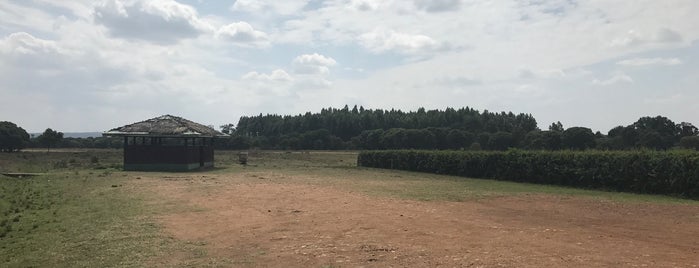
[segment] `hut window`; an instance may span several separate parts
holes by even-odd
[[[185,142],[183,138],[169,138],[165,137],[167,138],[162,138],[161,143],[164,146],[184,146],[185,144]]]

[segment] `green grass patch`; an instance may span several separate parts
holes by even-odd
[[[0,267],[31,267],[40,266],[63,267],[94,267],[139,266],[168,247],[168,242],[160,233],[160,228],[149,215],[142,199],[125,190],[123,186],[127,179],[122,176],[101,176],[78,173],[60,173],[26,179],[1,178],[0,190],[0,214],[4,223],[0,240]]]

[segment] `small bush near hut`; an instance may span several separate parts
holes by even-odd
[[[429,151],[399,150],[397,151],[365,151],[358,154],[358,165],[366,167],[385,168],[482,178],[532,183],[561,185],[584,188],[591,188],[640,193],[673,195],[688,198],[699,199],[699,153],[687,151],[556,151],[525,151],[513,150],[505,152],[465,151]]]

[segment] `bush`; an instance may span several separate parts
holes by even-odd
[[[56,169],[67,168],[68,166],[68,162],[64,160],[61,160],[53,162],[53,168]]]
[[[533,183],[561,185],[567,186],[642,193],[672,195],[695,199],[699,199],[699,153],[686,151],[673,151],[667,152],[645,151],[528,151],[510,150],[505,152],[465,151],[366,151],[359,154],[357,162],[359,166],[395,169],[470,177]]]
[[[687,136],[680,139],[680,145],[682,148],[689,149],[699,150],[699,136]]]

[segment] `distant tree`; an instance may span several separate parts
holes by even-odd
[[[680,127],[668,118],[661,116],[654,117],[642,117],[632,125],[638,132],[639,136],[636,146],[641,147],[661,149],[667,149],[672,147],[680,138]]]
[[[475,142],[471,144],[468,149],[474,151],[478,151],[482,149],[481,145],[479,144],[481,143]]]
[[[490,136],[488,143],[488,148],[494,150],[506,150],[511,147],[513,146],[513,137],[511,133],[505,132],[500,131],[495,133]]]
[[[0,151],[5,152],[12,152],[20,150],[24,148],[30,141],[30,137],[28,133],[22,128],[11,122],[3,121],[0,124]]]
[[[651,130],[656,131],[659,135],[664,136],[673,136],[678,134],[679,130],[678,126],[672,121],[665,117],[661,116],[654,117],[642,117],[632,125],[638,130]]]
[[[467,132],[461,130],[455,129],[451,129],[448,133],[446,137],[448,148],[456,149],[465,148],[473,142],[473,135]]]
[[[487,147],[487,146],[490,140],[491,134],[486,132],[481,132],[483,133],[479,133],[474,141],[474,143],[478,143],[479,150],[480,149],[491,149]]]
[[[523,142],[522,147],[527,149],[534,150],[557,150],[561,149],[561,133],[556,131],[540,131],[536,130],[530,132],[526,134]]]
[[[233,134],[235,131],[235,125],[233,124],[225,124],[220,126],[221,132],[225,134]]]
[[[50,151],[50,148],[53,147],[59,143],[63,138],[63,134],[64,133],[55,131],[50,128],[47,128],[41,135],[37,137],[38,142],[43,146],[47,147],[47,151]]]
[[[564,148],[568,149],[581,150],[595,147],[595,136],[591,129],[583,127],[572,127],[565,130],[561,135],[561,142]]]
[[[622,136],[625,129],[625,127],[623,126],[617,126],[608,131],[607,137],[618,137]]]
[[[595,132],[595,138],[598,139],[606,137],[604,135],[604,133],[603,135],[600,131],[596,131],[598,132]]]
[[[658,132],[650,130],[645,130],[640,133],[639,139],[636,143],[637,147],[659,150],[662,149],[668,149],[667,144],[663,140],[663,138]]]
[[[632,148],[637,146],[639,138],[639,132],[633,125],[625,126],[618,126],[613,128],[609,131],[607,136],[613,140],[614,147],[619,149],[628,148]]]
[[[686,136],[681,138],[679,144],[681,148],[699,150],[699,136]]]
[[[549,131],[562,132],[564,131],[564,128],[561,122],[559,121],[552,123],[549,127]]]
[[[676,126],[679,130],[679,137],[695,136],[699,135],[699,129],[692,124],[687,122],[682,122]]]
[[[595,140],[596,144],[596,149],[603,150],[620,150],[624,149],[623,141],[622,141],[621,137],[617,136],[618,137],[608,137],[598,138]]]

